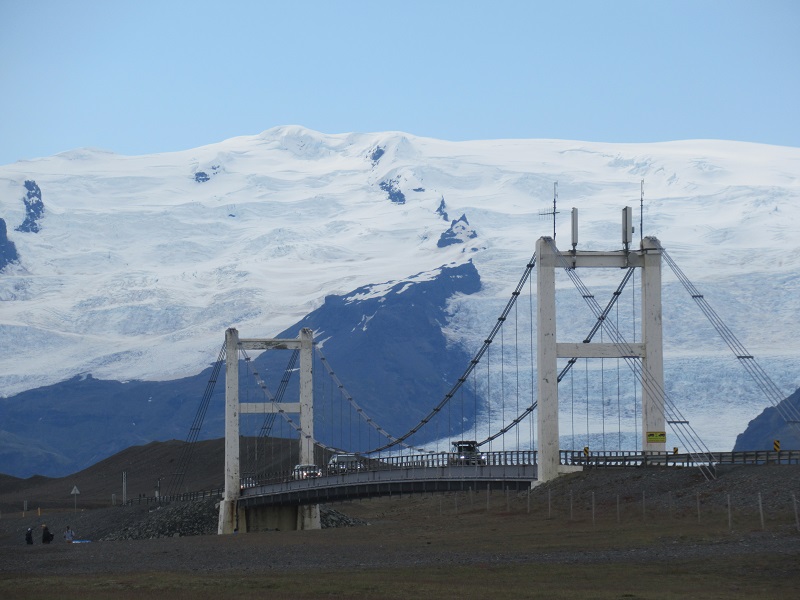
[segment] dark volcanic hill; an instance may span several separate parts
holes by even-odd
[[[781,450],[795,450],[800,449],[800,423],[787,421],[786,416],[791,417],[800,414],[800,388],[788,397],[781,401],[780,408],[774,407],[768,407],[748,424],[747,429],[737,437],[734,450],[773,450],[775,441],[779,441]]]
[[[186,446],[185,442],[173,440],[166,442],[153,442],[146,445],[130,447],[99,462],[86,469],[64,477],[54,478],[35,476],[23,479],[7,475],[0,475],[0,509],[1,513],[20,512],[26,500],[30,512],[38,509],[73,508],[76,502],[71,492],[76,485],[79,491],[77,502],[78,508],[99,508],[121,503],[123,494],[123,473],[126,473],[128,499],[135,498],[141,495],[153,497],[161,479],[162,488],[166,488]],[[224,439],[215,439],[195,443],[192,458],[184,479],[184,489],[195,491],[220,488],[223,480]]]

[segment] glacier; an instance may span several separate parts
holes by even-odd
[[[0,394],[4,398],[87,374],[97,379],[166,381],[197,374],[216,358],[226,327],[237,327],[244,337],[269,337],[287,329],[323,305],[328,295],[347,295],[357,288],[377,297],[396,282],[411,281],[449,265],[474,264],[483,285],[477,293],[452,297],[444,330],[451,343],[471,353],[478,349],[506,302],[533,251],[536,239],[553,233],[553,196],[557,181],[556,243],[564,250],[570,246],[569,208],[579,208],[581,250],[620,249],[620,211],[633,206],[637,233],[656,237],[787,396],[800,386],[798,367],[800,164],[799,148],[714,140],[619,144],[558,140],[491,140],[455,142],[417,137],[400,132],[327,134],[289,125],[180,152],[127,157],[91,147],[0,166],[0,213],[19,258],[0,270]],[[663,291],[666,386],[709,448],[724,451],[767,404],[665,265]],[[559,279],[559,333],[581,340],[592,322],[568,281]],[[580,275],[600,298],[611,295],[620,274],[595,272]],[[588,382],[577,382],[591,396],[614,405],[617,395]],[[35,182],[43,208],[31,217],[27,182]],[[484,399],[496,417],[504,401],[486,391]],[[587,439],[597,439],[597,423],[579,425]],[[585,404],[594,417],[607,408]],[[561,436],[577,435],[563,422]]]

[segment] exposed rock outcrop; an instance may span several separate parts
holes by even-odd
[[[4,219],[0,218],[0,270],[10,263],[19,259],[15,245],[8,239],[7,232],[7,227]]]
[[[377,145],[370,155],[370,159],[374,165],[376,165],[385,152],[385,148]]]
[[[43,217],[44,211],[44,207],[41,190],[34,180],[27,180],[23,183],[27,191],[26,195],[23,199],[26,209],[26,216],[22,224],[16,228],[17,231],[29,233],[36,233],[40,231],[39,220]]]
[[[443,196],[436,211],[436,214],[440,215],[444,221],[449,221],[448,215],[446,209],[446,204]]]
[[[470,225],[466,217],[463,213],[460,218],[452,221],[451,226],[440,237],[436,245],[441,248],[454,244],[467,242],[467,240],[476,238],[477,234],[474,229]]]
[[[398,186],[398,180],[390,179],[380,183],[379,186],[384,192],[386,192],[391,202],[398,204],[405,204],[406,200],[405,196]]]

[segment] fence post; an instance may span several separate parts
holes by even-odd
[[[762,531],[765,530],[765,525],[764,518],[761,492],[759,492],[758,495],[758,504],[760,517],[761,527]]]
[[[700,494],[698,491],[696,494],[697,511],[698,525],[701,521],[700,502]]]
[[[642,513],[643,523],[646,519],[646,493],[643,489],[642,494]]]
[[[794,492],[792,494],[796,524],[797,531],[800,532],[800,518],[798,515],[798,509],[796,496]]]
[[[729,531],[733,532],[732,531],[732,524],[731,509],[730,494],[727,494],[727,503],[728,521]]]

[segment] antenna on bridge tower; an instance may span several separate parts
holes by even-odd
[[[622,211],[622,240],[623,246],[626,252],[629,250],[629,246],[632,240],[632,234],[634,230],[634,226],[632,224],[632,211],[631,207],[625,207]]]
[[[571,218],[572,240],[571,242],[572,246],[572,252],[575,253],[578,242],[578,209],[575,207],[573,207],[571,213]]]
[[[641,180],[641,184],[640,207],[640,242],[644,241],[643,240],[643,212],[644,190],[644,180]]]
[[[557,207],[557,200],[558,196],[557,187],[558,183],[554,181],[554,189],[553,206],[552,210],[548,211],[540,211],[538,216],[548,216],[552,215],[553,219],[553,242],[556,238],[556,215],[558,214]]]

